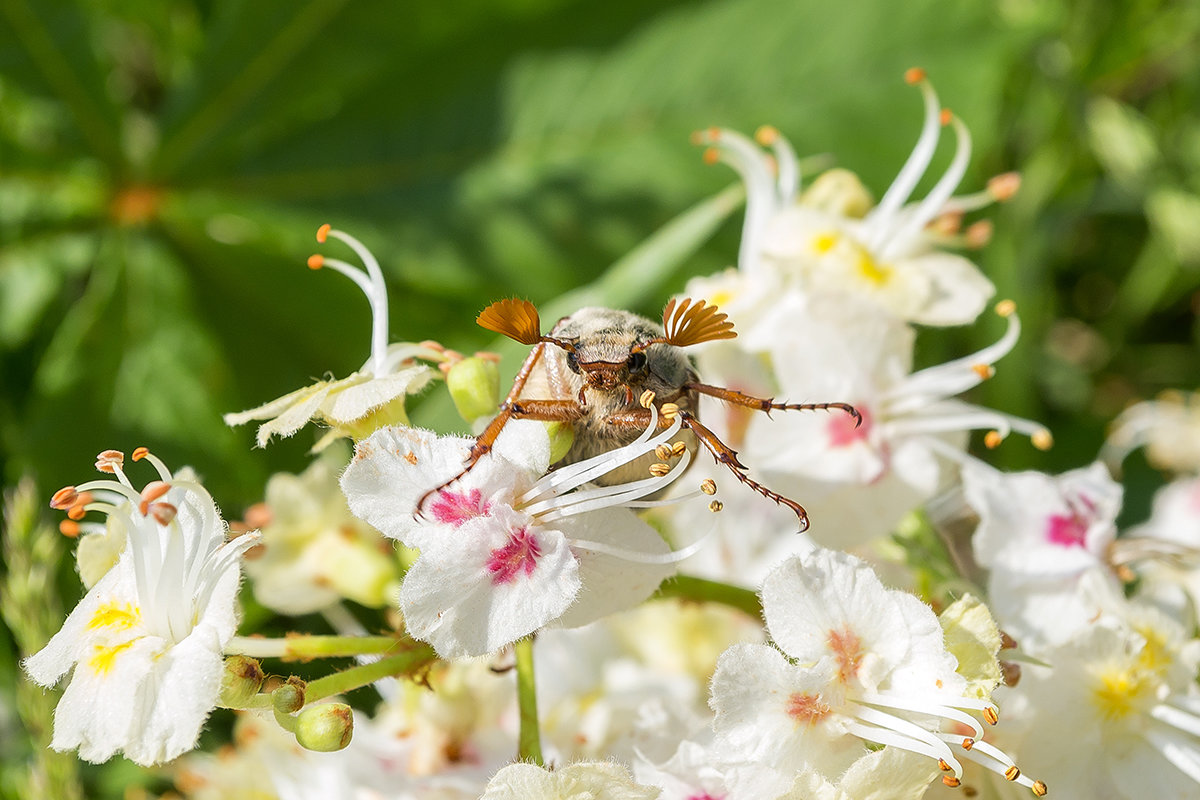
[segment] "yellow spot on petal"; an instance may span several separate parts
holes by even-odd
[[[1133,669],[1110,668],[1096,676],[1096,681],[1093,687],[1093,700],[1102,715],[1108,720],[1117,720],[1125,717],[1134,712],[1139,706],[1140,696],[1150,688],[1150,682],[1145,680],[1139,672]]]
[[[881,287],[890,280],[892,273],[890,268],[877,262],[866,250],[862,249],[859,253],[856,267],[859,275],[876,287]]]
[[[96,675],[104,675],[112,671],[119,654],[131,647],[136,640],[130,640],[123,643],[111,646],[96,645],[92,656],[87,664]]]
[[[819,722],[831,712],[831,707],[824,702],[819,693],[793,692],[787,699],[786,712],[796,723],[797,727],[802,724],[812,726]]]
[[[89,630],[108,628],[114,631],[127,630],[140,623],[140,614],[138,609],[130,603],[113,603],[101,604],[86,625]]]
[[[707,299],[710,305],[715,306],[725,306],[730,304],[735,298],[735,293],[727,288],[713,292]]]
[[[837,234],[831,232],[819,234],[813,239],[813,247],[816,252],[820,254],[827,254],[837,245],[839,238]]]

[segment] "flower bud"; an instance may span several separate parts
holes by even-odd
[[[301,679],[293,676],[272,692],[272,701],[275,712],[285,714],[291,714],[301,709],[305,701],[306,683]]]
[[[799,202],[803,206],[850,218],[861,218],[874,206],[874,201],[869,191],[854,172],[840,168],[834,168],[823,173],[800,195]]]
[[[344,749],[351,740],[353,732],[353,713],[351,707],[342,703],[326,703],[309,707],[298,715],[295,733],[297,742],[306,749],[321,752],[330,752]]]
[[[499,403],[500,381],[498,368],[495,361],[477,356],[460,359],[451,365],[446,376],[446,383],[458,413],[470,424],[480,417],[489,416],[495,413]]]
[[[246,708],[254,696],[258,693],[265,676],[258,661],[250,657],[235,655],[225,659],[221,686],[220,705],[230,708]]]
[[[569,424],[561,422],[546,422],[545,427],[550,439],[550,463],[553,464],[565,457],[570,449],[574,438],[574,432]]]
[[[380,607],[389,604],[386,588],[398,578],[395,561],[370,543],[359,541],[346,541],[345,545],[328,551],[326,565],[323,574],[333,589],[346,598],[368,607]]]

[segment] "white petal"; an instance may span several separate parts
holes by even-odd
[[[535,525],[529,517],[502,506],[487,517],[479,517],[447,532],[440,540],[428,540],[419,558],[406,575],[399,599],[408,630],[414,637],[431,643],[443,658],[486,655],[529,634],[561,615],[580,591],[579,567],[561,532]],[[519,569],[505,580],[498,579],[489,567],[497,550],[510,544],[509,531],[524,528],[540,550],[529,571]]]
[[[302,402],[328,385],[329,381],[320,381],[315,384],[299,389],[257,407],[245,411],[225,414],[222,418],[226,424],[232,426],[243,424],[249,421],[271,419],[278,416],[290,407]]]
[[[910,318],[914,323],[935,326],[965,325],[975,321],[995,292],[995,287],[982,273],[974,263],[963,257],[952,253],[934,252],[907,259],[897,260],[895,269],[920,275],[932,288],[926,303]]]
[[[579,573],[582,589],[572,606],[556,621],[556,626],[577,627],[637,605],[654,593],[663,580],[675,571],[674,564],[644,564],[610,555],[593,552],[581,547],[571,547],[579,563]],[[601,542],[652,556],[666,554],[671,549],[657,532],[627,509],[610,507],[563,519],[558,524],[571,540],[581,539]]]
[[[366,380],[330,393],[321,406],[321,414],[331,422],[338,424],[348,424],[360,419],[372,411],[404,395],[419,392],[437,373],[436,369],[422,365],[407,368],[393,374],[376,377],[365,376]]]

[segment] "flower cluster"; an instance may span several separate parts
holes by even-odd
[[[924,73],[910,71],[925,111],[913,151],[877,204],[852,172],[833,169],[804,185],[791,143],[769,126],[752,138],[721,128],[696,134],[708,161],[729,163],[746,183],[747,207],[736,267],[688,283],[689,302],[670,301],[664,326],[625,311],[594,314],[606,349],[596,357],[568,321],[544,333],[531,302],[498,300],[479,322],[533,349],[503,405],[494,355],[466,358],[435,343],[389,344],[385,273],[361,241],[324,225],[317,235],[349,245],[364,267],[319,255],[308,262],[353,279],[371,304],[370,356],[360,370],[225,418],[232,425],[259,419],[258,445],[314,422],[327,428],[307,470],[273,477],[234,539],[196,477],[138,449],[159,476],[138,490],[114,450],[97,460],[109,478],[59,490],[51,505],[66,511],[87,595],[25,670],[45,687],[72,673],[56,715],[53,746],[99,762],[119,752],[139,764],[162,764],[194,748],[206,717],[218,704],[238,711],[233,748],[185,757],[172,769],[178,792],[195,800],[243,794],[269,798],[606,798],[684,800],[918,798],[957,789],[965,796],[1001,796],[1188,797],[1200,783],[1200,463],[1194,404],[1170,398],[1134,406],[1120,418],[1100,461],[1060,474],[1001,472],[968,451],[972,432],[990,450],[1015,431],[1043,450],[1053,442],[1042,424],[975,403],[967,394],[989,378],[1022,337],[1020,315],[964,253],[987,242],[991,223],[966,217],[1013,195],[1020,179],[1000,174],[978,193],[956,194],[968,171],[972,142],[964,121],[942,108]],[[1110,470],[1139,445],[1153,463],[1176,472],[1145,523],[1121,531],[1122,488]],[[995,327],[993,343],[944,363],[915,368],[918,326]],[[412,427],[405,402],[442,376],[448,391],[427,399],[456,409],[472,438]],[[242,563],[260,613],[303,619],[287,637],[235,636]],[[312,680],[269,678],[257,659],[303,660],[354,659]],[[371,714],[337,701],[337,696],[373,684],[379,696]],[[926,176],[947,126],[954,150],[944,173]],[[915,540],[945,568],[895,555]],[[796,533],[798,502],[808,507],[812,529]],[[634,373],[659,382],[638,397]]]

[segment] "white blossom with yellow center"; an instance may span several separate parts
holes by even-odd
[[[90,510],[120,517],[128,542],[118,562],[91,588],[44,649],[24,661],[24,669],[42,686],[51,686],[74,669],[56,712],[51,746],[58,750],[77,749],[84,760],[101,763],[120,751],[137,764],[148,765],[167,761],[194,747],[205,719],[217,703],[223,667],[222,649],[235,631],[240,556],[258,540],[254,533],[226,542],[226,526],[207,491],[195,481],[173,477],[160,460],[139,447],[133,460],[148,459],[160,477],[137,491],[122,470],[123,454],[108,450],[96,461],[99,470],[116,475],[116,480],[98,480],[59,491],[53,504],[76,517]],[[119,505],[98,500],[92,493],[112,493],[126,500]]]

